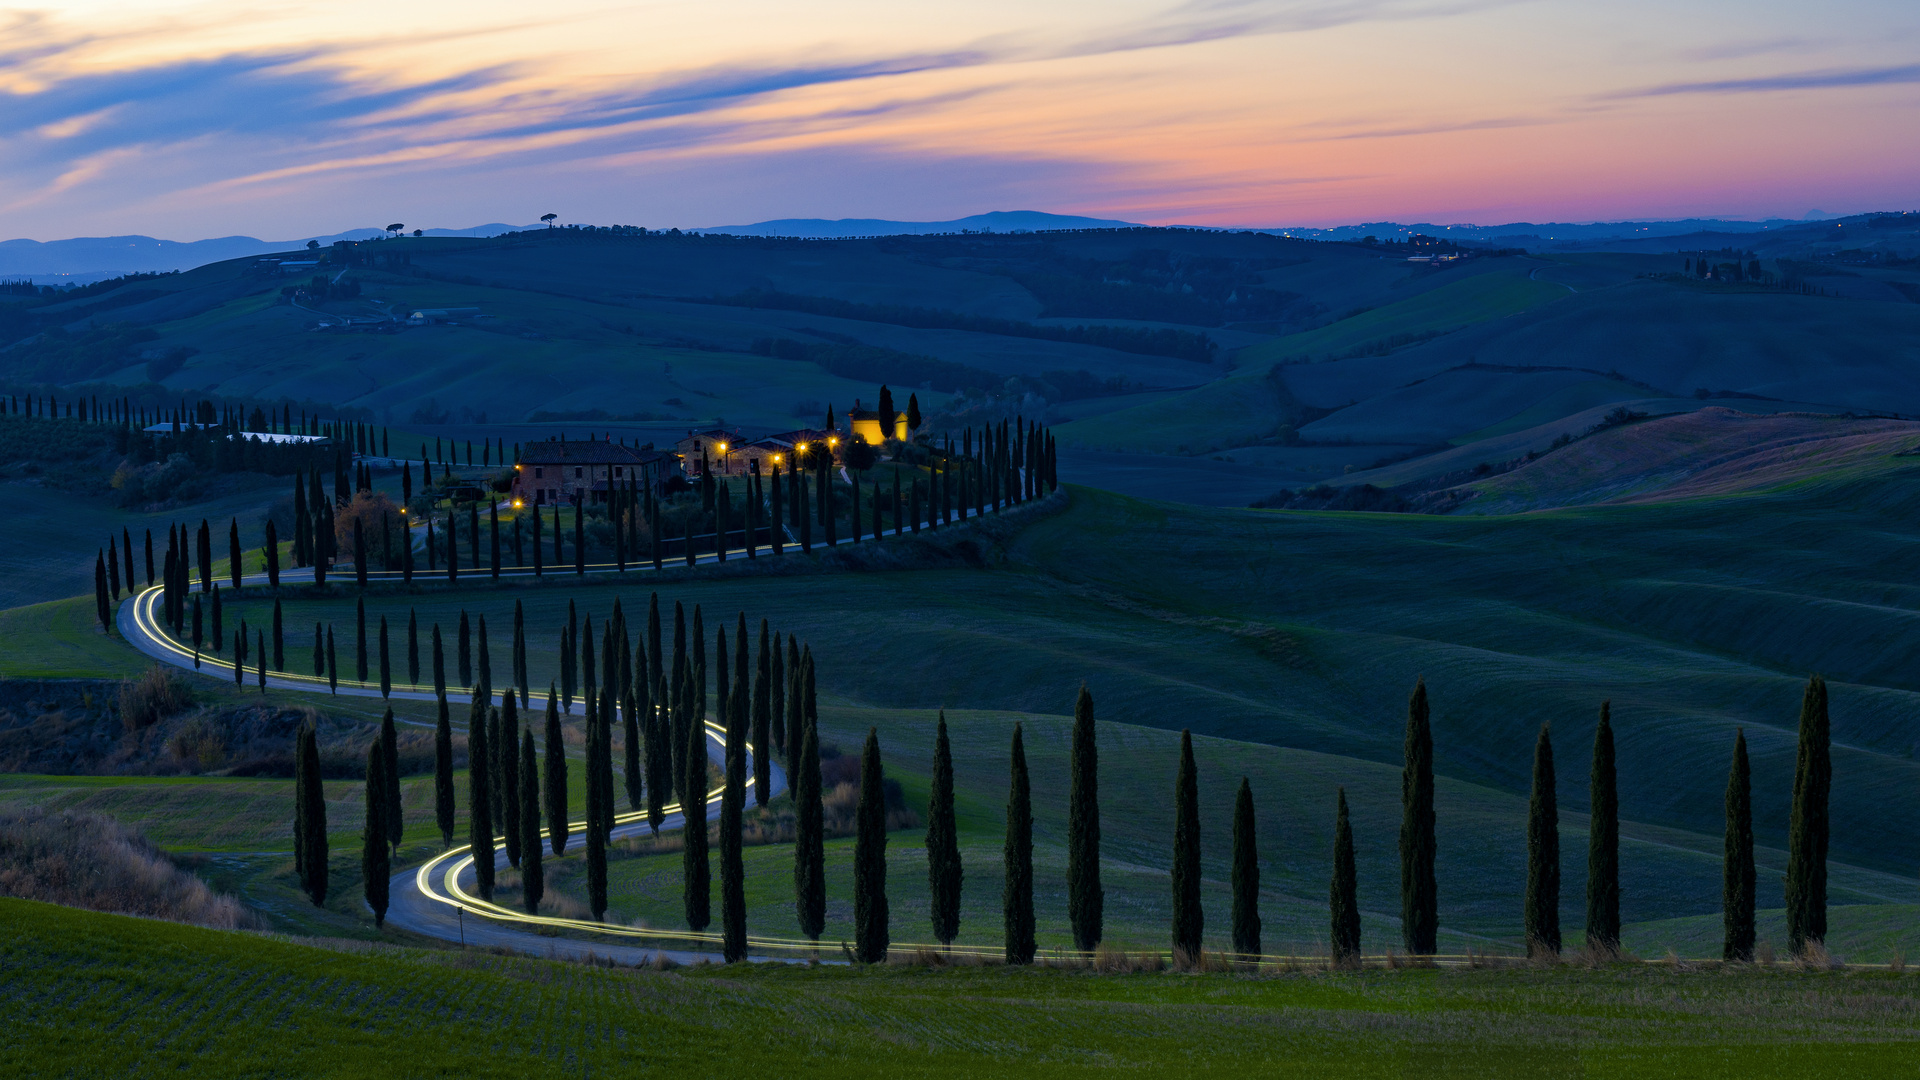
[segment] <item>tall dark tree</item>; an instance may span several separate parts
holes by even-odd
[[[95,571],[96,615],[104,633],[111,633],[112,617],[104,555],[97,554]]]
[[[1557,815],[1556,777],[1549,728],[1543,724],[1536,742],[1527,834],[1528,871],[1524,910],[1525,936],[1530,955],[1557,956],[1561,948],[1559,913],[1561,875]]]
[[[310,723],[302,728],[297,747],[297,797],[301,804],[298,814],[301,861],[304,867],[303,886],[314,906],[323,906],[327,895],[329,859],[325,800],[317,744],[317,734]]]
[[[636,811],[642,809],[644,797],[644,776],[642,764],[644,742],[645,712],[635,695],[629,694],[622,703],[621,711],[623,724],[623,781],[629,810]],[[644,671],[639,671],[639,682],[644,682]],[[643,687],[640,694],[646,695]]]
[[[1356,966],[1361,956],[1361,922],[1357,899],[1357,867],[1348,807],[1343,786],[1338,791],[1333,857],[1333,869],[1330,893],[1330,943],[1332,960],[1336,966]]]
[[[703,724],[696,720],[688,725],[688,745],[686,756],[685,796],[682,801],[684,825],[683,868],[683,907],[688,926],[695,931],[703,931],[711,920],[711,875],[708,852],[706,731]]]
[[[1068,858],[1067,873],[1068,911],[1076,950],[1089,951],[1098,945],[1103,935],[1103,891],[1100,872],[1100,818],[1098,795],[1098,762],[1093,700],[1084,682],[1077,695],[1072,733],[1068,819]]]
[[[941,945],[950,945],[959,930],[963,871],[957,836],[952,753],[943,709],[938,720],[925,842],[929,877],[930,912],[934,937]]]
[[[652,705],[644,712],[648,727],[645,746],[646,791],[648,822],[651,833],[656,836],[664,821],[668,795],[674,787],[670,775],[673,758],[670,745],[671,721],[666,712],[670,694],[664,674],[656,682]]]
[[[1232,893],[1232,936],[1234,952],[1257,957],[1261,952],[1261,921],[1258,908],[1260,883],[1254,805],[1248,780],[1244,776],[1235,801],[1232,831],[1231,889]]]
[[[816,943],[825,926],[824,832],[818,735],[816,726],[802,723],[801,749],[790,775],[795,804],[795,866],[796,912],[801,932]]]
[[[862,963],[881,963],[886,960],[890,943],[888,898],[886,892],[886,816],[881,757],[876,729],[870,728],[862,753],[860,793],[856,809],[856,834],[854,856],[854,907],[855,959]]]
[[[404,835],[404,818],[397,747],[397,734],[392,709],[387,708],[383,717],[379,743],[384,764],[385,790],[386,838],[391,849],[395,852]]]
[[[526,641],[523,602],[516,598],[514,612],[512,649],[511,660],[513,685],[518,689],[523,707],[529,703]]]
[[[488,745],[489,708],[486,690],[476,687],[472,693],[468,725],[469,799],[470,838],[478,887],[482,898],[491,900],[495,866],[494,832],[491,811],[492,794],[489,790],[492,769],[489,757],[491,749]]]
[[[1404,744],[1404,764],[1402,782],[1403,814],[1400,836],[1402,927],[1404,948],[1412,955],[1432,955],[1437,949],[1436,821],[1434,803],[1433,743],[1430,722],[1430,707],[1424,680],[1419,680],[1410,697]]]
[[[588,905],[594,921],[603,921],[608,904],[607,856],[605,835],[592,819],[590,814],[585,838],[587,877]]]
[[[540,804],[537,762],[533,733],[530,727],[522,735],[519,772],[521,788],[522,822],[523,835],[521,840],[522,858],[523,905],[528,914],[536,914],[544,892],[544,881],[540,816],[536,809]]]
[[[388,806],[385,756],[377,740],[368,747],[365,790],[365,820],[363,828],[362,872],[365,900],[375,917],[377,927],[382,927],[388,906],[390,865],[387,831]]]
[[[1200,825],[1197,778],[1190,730],[1183,730],[1174,801],[1175,820],[1172,869],[1172,945],[1177,963],[1195,963],[1201,955],[1204,921],[1201,898]]]
[[[1610,702],[1603,701],[1596,729],[1590,778],[1590,812],[1586,939],[1587,949],[1604,957],[1618,952],[1620,937],[1619,814],[1614,741],[1610,720]]]
[[[380,688],[383,699],[390,697],[392,683],[391,672],[388,624],[385,615],[380,615],[377,634],[378,670]]]
[[[1725,797],[1725,850],[1723,868],[1723,958],[1728,961],[1749,961],[1753,960],[1755,940],[1756,875],[1751,797],[1751,774],[1744,732],[1738,731],[1736,738]]]
[[[769,798],[770,776],[769,764],[771,749],[772,653],[774,648],[769,621],[762,618],[752,692],[751,724],[749,738],[752,748],[753,781],[756,805],[764,808]]]
[[[1003,910],[1005,960],[1008,964],[1030,965],[1036,952],[1033,865],[1033,825],[1030,778],[1025,754],[1022,724],[1016,722],[1011,745],[1010,780],[1004,849]]]
[[[721,816],[719,828],[721,848],[721,916],[724,958],[728,964],[745,961],[747,954],[742,825],[745,806],[747,719],[745,688],[737,683],[731,699],[723,704],[727,731]]]
[[[494,781],[502,790],[503,819],[501,823],[509,864],[517,868],[521,865],[522,813],[538,816],[538,807],[521,807],[519,800],[521,786],[518,775],[520,730],[516,695],[511,687],[501,693],[499,738],[490,740],[490,745],[499,747],[494,756],[496,763]]]
[[[545,813],[549,842],[556,857],[564,853],[569,835],[568,818],[568,769],[562,724],[554,690],[550,683],[545,716],[545,736],[544,782]]]
[[[1799,722],[1799,738],[1789,823],[1788,854],[1785,884],[1788,948],[1796,956],[1806,954],[1809,945],[1823,944],[1827,926],[1827,860],[1829,840],[1828,811],[1832,777],[1827,687],[1822,677],[1812,675],[1804,691]]]
[[[435,797],[436,823],[443,837],[443,846],[450,846],[456,822],[455,786],[453,775],[453,756],[449,706],[443,689],[437,696],[437,717],[435,747]]]

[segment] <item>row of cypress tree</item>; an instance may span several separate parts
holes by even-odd
[[[1798,725],[1798,750],[1790,810],[1787,872],[1784,879],[1789,952],[1800,956],[1825,941],[1832,746],[1825,679],[1814,675],[1804,689]],[[1410,695],[1406,732],[1401,843],[1402,945],[1414,956],[1437,952],[1433,746],[1428,695],[1422,680]],[[1590,817],[1584,941],[1588,953],[1603,957],[1616,955],[1620,949],[1621,912],[1619,800],[1615,740],[1609,702],[1602,702],[1595,730],[1589,781]],[[1558,955],[1564,946],[1560,924],[1561,872],[1555,763],[1550,727],[1543,724],[1535,741],[1527,830],[1528,861],[1523,906],[1523,936],[1531,955]],[[1743,730],[1736,733],[1725,798],[1725,848],[1723,858],[1723,959],[1748,962],[1754,957],[1756,893],[1750,762]],[[1341,953],[1339,896],[1353,891],[1351,873],[1342,881],[1336,840],[1334,952]],[[1358,920],[1353,922],[1352,952],[1358,952]]]

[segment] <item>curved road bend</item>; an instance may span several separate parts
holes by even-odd
[[[657,942],[713,941],[717,946],[718,936],[646,930],[588,921],[536,916],[490,903],[475,895],[473,858],[462,844],[420,866],[395,873],[390,884],[389,921],[419,934],[486,947],[504,947],[539,956],[610,959],[627,964],[648,963],[660,955],[681,963],[722,959],[718,952],[664,948]],[[193,652],[166,635],[157,614],[162,588],[152,585],[121,602],[115,621],[126,640],[155,660],[212,678],[232,679],[232,660],[202,653],[196,669]],[[326,692],[326,679],[281,672],[268,672],[269,687],[311,693]],[[614,839],[645,834],[649,831],[644,811],[617,814]],[[724,767],[724,729],[706,724],[708,760]],[[411,700],[435,701],[431,688],[399,684],[392,686],[391,696]],[[337,693],[360,697],[380,697],[379,685],[342,680]],[[789,939],[749,939],[751,947],[796,951],[803,943]],[[769,798],[786,790],[785,772],[773,761],[769,762]],[[609,940],[596,942],[548,935],[561,929],[606,935]],[[672,803],[663,822],[662,831],[680,828],[685,822],[679,805]],[[721,794],[717,789],[706,796],[706,819],[718,818]],[[507,867],[504,845],[496,846],[496,867]],[[530,694],[530,707],[545,708],[545,694]],[[575,837],[585,834],[585,822],[572,822],[568,828]],[[243,584],[265,584],[265,574],[244,576]],[[752,747],[749,743],[748,788],[752,789]]]

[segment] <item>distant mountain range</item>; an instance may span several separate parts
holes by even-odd
[[[721,226],[697,230],[702,232],[738,235],[832,238],[893,235],[916,235],[964,232],[1004,232],[1139,227],[1139,223],[1032,211],[998,211],[945,221],[916,222],[881,219],[778,219],[746,225]]]
[[[127,273],[183,270],[218,261],[304,247],[312,239],[325,246],[337,240],[358,240],[382,235],[381,230],[371,228],[277,242],[237,236],[181,242],[143,236],[87,237],[44,242],[24,239],[0,241],[0,278],[33,277],[45,282],[83,283]],[[1372,235],[1384,240],[1420,234],[1501,246],[1534,248],[1611,243],[1706,233],[1751,234],[1806,226],[1824,215],[1813,214],[1807,219],[1732,220],[1718,219],[1576,223],[1514,223],[1495,225],[1378,222],[1334,227],[1252,227],[1246,230],[1308,239],[1350,241]],[[886,219],[782,219],[693,230],[726,235],[832,238],[972,232],[1008,232],[1144,227],[1135,222],[1033,211],[999,211],[942,221],[902,221]],[[496,223],[461,229],[425,229],[422,235],[440,237],[487,237],[541,226]]]
[[[75,238],[45,242],[23,239],[0,241],[0,278],[35,277],[48,284],[66,282],[81,283],[127,273],[184,270],[218,261],[302,248],[312,239],[324,246],[339,240],[358,240],[384,235],[378,228],[365,228],[329,235],[281,241],[265,241],[243,235],[184,242],[164,240],[142,235]],[[463,229],[425,229],[423,236],[485,237],[537,226],[515,226],[496,223]]]

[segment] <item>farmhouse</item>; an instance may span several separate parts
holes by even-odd
[[[904,441],[909,437],[906,413],[897,411],[890,418],[875,410],[862,409],[856,401],[855,407],[846,414],[850,436],[861,438],[870,445],[877,447],[889,439]]]
[[[679,455],[685,475],[691,478],[710,472],[718,475],[727,473],[726,461],[729,454],[743,439],[738,431],[716,428],[700,431],[690,431],[675,444],[675,452]]]
[[[589,503],[606,503],[609,490],[636,481],[641,487],[658,483],[675,461],[674,455],[653,449],[651,444],[635,449],[609,440],[575,441],[552,439],[523,445],[516,465],[512,491],[515,500],[539,506],[554,503],[571,504],[578,498]]]

